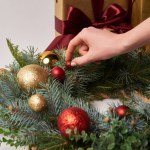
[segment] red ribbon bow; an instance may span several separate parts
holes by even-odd
[[[131,4],[131,0],[128,0],[129,4],[128,3],[129,9],[130,10],[126,11],[119,5],[117,4],[113,4],[109,5],[103,12],[103,8],[104,0],[91,0],[92,2],[93,10],[94,14],[95,22],[92,23],[90,19],[80,10],[71,6],[70,5],[66,21],[63,21],[55,17],[55,25],[56,31],[62,34],[54,39],[47,48],[46,51],[49,51],[60,48],[67,47],[71,39],[77,34],[84,28],[86,27],[93,26],[97,28],[109,28],[113,30],[111,31],[118,33],[122,33],[127,31],[131,29],[131,26],[129,25],[130,19],[131,14],[130,15],[129,12],[131,13]]]

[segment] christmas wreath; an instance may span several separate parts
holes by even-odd
[[[0,69],[0,133],[4,135],[3,139],[0,141],[16,147],[29,145],[30,149],[45,150],[146,150],[150,149],[150,133],[149,129],[150,121],[150,106],[149,102],[150,90],[150,57],[143,51],[145,50],[138,49],[133,52],[117,57],[110,59],[99,64],[90,64],[85,66],[72,68],[70,65],[65,63],[65,50],[46,51],[39,54],[38,55],[34,47],[30,47],[25,51],[20,51],[18,46],[13,45],[10,40],[6,40],[10,50],[15,59],[13,63],[5,68]],[[101,113],[92,106],[91,102],[96,99],[102,99],[106,96],[112,98],[119,98],[122,104],[111,104],[107,112]]]

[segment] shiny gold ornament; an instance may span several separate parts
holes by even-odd
[[[41,66],[34,64],[30,64],[32,65],[28,65],[20,69],[20,70],[17,74],[17,76],[18,82],[21,88],[25,90],[29,90],[35,88],[40,88],[40,83],[47,83],[48,77],[48,72],[44,70]]]
[[[51,67],[53,67],[55,63],[59,60],[59,58],[57,54],[51,51],[44,51],[44,52],[40,54],[40,62],[45,65],[47,65]]]
[[[29,98],[28,103],[29,107],[34,111],[39,112],[45,110],[45,109],[47,105],[45,98],[41,95],[40,94],[36,94],[34,95],[33,95]]]

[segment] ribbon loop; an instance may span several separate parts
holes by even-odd
[[[117,4],[113,4],[109,6],[104,10],[102,17],[101,17],[103,21],[110,20],[114,20],[115,17],[115,20],[120,20],[120,19],[125,17],[126,15],[127,17],[127,12],[121,7],[119,7],[121,6]]]
[[[62,30],[61,34],[76,34],[82,30],[82,29],[91,25],[91,21],[90,20],[82,11],[77,8],[69,7],[68,16],[67,15],[67,20],[63,22],[61,32]],[[60,34],[59,29],[60,28],[56,28],[56,32],[57,30]],[[61,20],[58,22],[62,22]]]
[[[127,12],[118,5],[117,4],[113,4],[109,6],[104,10],[102,15],[99,21],[94,23],[93,22],[93,26],[98,28],[109,27],[110,29],[110,25],[118,25],[123,22],[125,22],[125,17],[127,16]]]

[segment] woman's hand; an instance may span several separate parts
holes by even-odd
[[[145,45],[150,43],[150,18],[148,18],[140,24],[131,30],[125,33],[119,34],[113,33],[107,30],[97,29],[93,27],[86,28],[81,31],[75,38],[71,40],[68,46],[66,53],[66,62],[72,63],[71,64],[71,66],[82,65],[93,62],[95,62],[108,59],[118,55],[126,53],[137,48]],[[78,52],[82,55],[72,60],[73,53],[77,46],[78,48],[79,46]]]
[[[68,48],[66,52],[66,62],[71,61],[71,66],[82,65],[93,62],[95,62],[108,59],[123,53],[125,48],[124,47],[124,43],[122,39],[122,35],[113,33],[107,30],[105,30],[97,29],[93,27],[89,27],[82,30],[75,38],[71,40],[68,46]],[[72,58],[74,51],[77,48],[75,47],[79,47],[78,51],[81,56],[76,58],[72,60]]]

